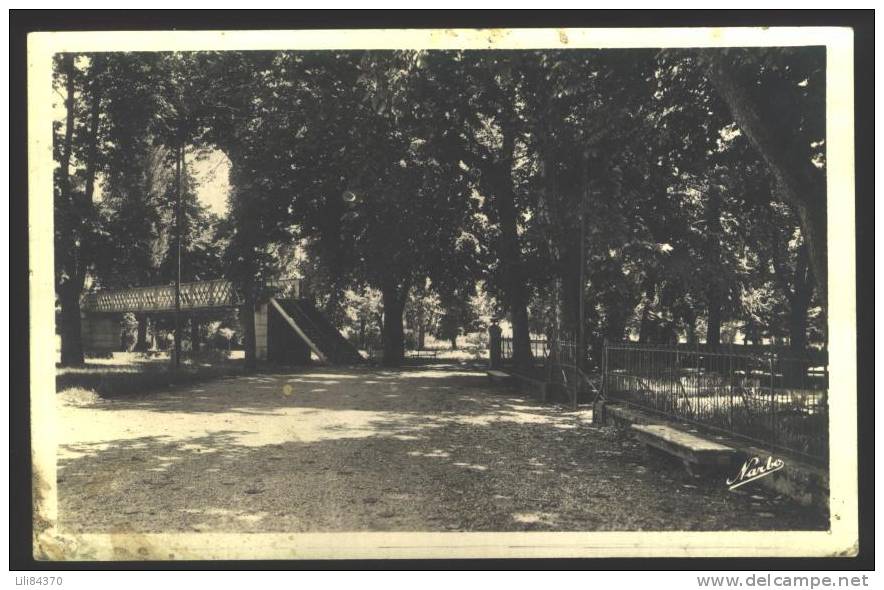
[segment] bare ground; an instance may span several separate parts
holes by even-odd
[[[610,428],[591,425],[589,412],[573,412],[537,402],[488,383],[483,373],[464,363],[391,370],[326,367],[222,379],[163,392],[106,400],[74,391],[59,395],[59,509],[61,529],[68,532],[262,532],[333,531],[712,530],[825,529],[828,525],[819,516],[762,491],[728,492],[723,481],[690,481],[678,466],[648,458],[640,447]]]

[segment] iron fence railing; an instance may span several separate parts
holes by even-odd
[[[580,401],[595,401],[599,393],[599,383],[598,375],[591,375],[586,372],[587,363],[586,352],[584,349],[581,362],[577,362],[580,353],[574,340],[560,338],[551,341],[548,345],[549,353],[545,362],[545,374],[547,383],[557,385],[566,391],[572,405],[575,409]],[[590,398],[585,398],[584,394],[590,394]]]
[[[547,339],[530,339],[530,348],[535,365],[543,365],[549,352]],[[512,363],[513,355],[513,338],[500,338],[501,348],[501,359],[504,364],[508,364]]]
[[[805,358],[789,357],[778,354],[742,354],[704,350],[689,350],[678,347],[668,348],[629,344],[606,345],[603,366],[603,386],[606,397],[620,399],[637,406],[713,429],[724,431],[757,443],[794,452],[816,462],[825,462],[828,457],[828,372],[823,355],[815,354]]]

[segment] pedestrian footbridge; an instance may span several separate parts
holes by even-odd
[[[364,360],[359,352],[303,293],[299,279],[270,281],[265,283],[264,296],[254,308],[255,322],[256,355],[259,360],[299,364],[309,363],[312,357],[329,364],[353,364]],[[178,309],[192,318],[204,318],[214,312],[235,309],[244,312],[245,299],[230,280],[207,280],[180,284],[180,305],[176,306],[175,285],[165,285],[101,291],[87,295],[82,304],[84,346],[89,353],[105,354],[121,349],[121,321],[123,313],[153,315],[173,313]]]
[[[157,285],[153,286],[101,291],[87,295],[82,306],[83,311],[93,314],[112,313],[152,313],[175,312],[175,285]],[[235,308],[244,304],[244,299],[231,281],[221,279],[183,283],[180,286],[180,310],[185,311],[198,311],[214,309]],[[301,296],[300,279],[270,281],[266,283],[267,291],[278,297],[297,298]]]

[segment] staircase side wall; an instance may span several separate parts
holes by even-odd
[[[300,301],[297,304],[306,317],[323,333],[327,342],[335,349],[334,356],[345,359],[350,358],[354,361],[359,360],[363,360],[358,350],[337,328],[325,314],[308,301]]]
[[[83,314],[82,319],[82,339],[85,352],[91,355],[106,355],[121,350],[121,331],[119,318],[115,315],[99,314]]]
[[[268,304],[259,304],[255,310],[255,328],[256,350],[256,358],[260,361],[266,361],[268,356]]]
[[[268,305],[268,345],[267,360],[272,363],[303,365],[310,364],[311,352],[307,345],[274,307]]]

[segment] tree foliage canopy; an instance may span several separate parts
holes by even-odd
[[[786,338],[801,348],[820,332],[825,311],[825,55],[814,48],[728,50],[384,51],[323,51],[66,54],[57,57],[55,83],[63,116],[55,123],[57,288],[64,317],[63,340],[75,341],[74,308],[82,289],[169,281],[173,163],[179,149],[184,155],[184,262],[189,279],[229,277],[255,301],[265,279],[293,273],[293,259],[329,315],[365,334],[377,322],[388,364],[402,360],[404,316],[447,339],[477,327],[473,302],[480,287],[511,320],[516,362],[530,362],[529,333],[542,325],[552,337],[574,331],[580,292],[587,299],[584,333],[592,348],[605,339],[700,340],[717,343],[739,329],[753,340]],[[224,220],[207,212],[191,167],[209,150],[222,151],[230,165],[229,213]],[[434,320],[415,299],[433,301]],[[584,260],[585,280],[581,285],[578,260]],[[83,355],[69,346],[68,362]]]

